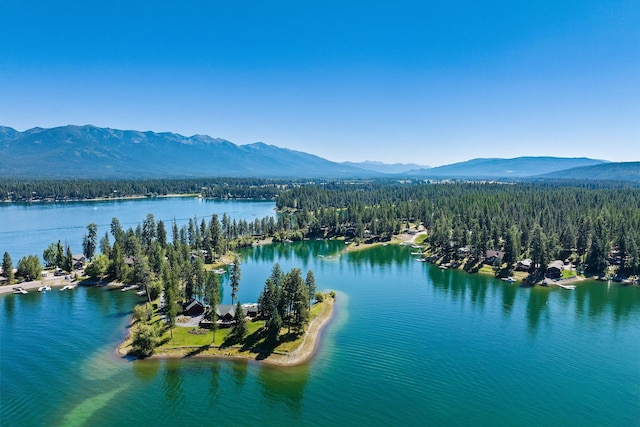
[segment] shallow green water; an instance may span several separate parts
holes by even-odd
[[[640,288],[595,282],[582,284],[574,291],[558,289],[525,289],[487,277],[439,269],[413,260],[410,247],[388,246],[345,255],[342,242],[313,241],[251,248],[242,253],[241,301],[255,301],[275,260],[285,268],[313,269],[320,288],[338,290],[337,314],[322,336],[320,350],[310,363],[294,368],[272,368],[250,363],[202,360],[134,361],[119,358],[112,352],[123,335],[136,295],[101,288],[0,297],[1,426],[46,425],[93,426],[192,425],[505,425],[638,425],[640,414]]]

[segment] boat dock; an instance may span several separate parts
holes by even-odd
[[[575,285],[565,285],[555,282],[551,282],[552,285],[555,285],[564,289],[571,290],[577,289]]]

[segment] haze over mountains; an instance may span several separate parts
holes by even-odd
[[[575,178],[588,179],[600,176],[604,179],[622,179],[640,181],[640,163],[615,163],[585,158],[527,157],[511,159],[478,159],[432,168],[414,164],[397,164],[391,165],[373,161],[336,163],[311,154],[260,143],[237,145],[227,140],[201,135],[187,137],[173,133],[159,133],[71,125],[47,129],[35,128],[22,132],[0,125],[0,177],[30,178],[111,179],[202,177],[347,178],[404,177],[441,179],[448,178],[514,179],[540,176],[565,179]],[[593,173],[590,168],[599,168]]]

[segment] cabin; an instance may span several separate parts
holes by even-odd
[[[184,303],[183,310],[184,314],[192,317],[197,316],[204,314],[205,309],[204,305],[195,299],[192,299],[185,304]]]
[[[562,277],[562,273],[564,269],[564,265],[563,261],[559,260],[556,260],[548,264],[546,271],[546,277],[552,279],[558,279]]]
[[[128,256],[124,258],[124,264],[130,267],[133,267],[135,262],[133,257]]]
[[[259,308],[257,303],[249,303],[247,304],[242,304],[243,311],[245,315],[251,318],[254,318],[258,316]]]
[[[484,264],[493,265],[497,258],[501,260],[504,256],[505,252],[497,250],[487,250],[485,254],[485,257]]]
[[[218,304],[216,307],[216,315],[218,319],[223,322],[230,322],[234,319],[236,312],[236,305],[226,304]],[[243,315],[246,317],[254,318],[258,316],[258,312],[259,308],[257,303],[242,304]]]
[[[470,247],[466,246],[465,247],[461,247],[457,249],[456,253],[458,258],[465,258],[469,256],[471,252],[471,251]]]
[[[84,268],[86,261],[86,257],[82,254],[74,254],[73,257],[73,268],[76,270],[80,270]]]
[[[530,271],[531,268],[533,263],[531,259],[525,259],[517,262],[516,269],[516,271],[522,271],[526,272]]]

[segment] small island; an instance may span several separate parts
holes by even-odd
[[[321,302],[317,302],[311,309],[309,326],[301,333],[287,333],[286,329],[282,330],[279,340],[275,342],[269,342],[266,332],[266,320],[246,317],[248,334],[240,341],[234,340],[232,327],[218,330],[215,334],[215,339],[212,343],[213,332],[209,329],[198,327],[178,327],[173,330],[173,338],[169,337],[168,327],[160,338],[162,344],[155,348],[150,358],[188,358],[193,357],[252,360],[267,364],[282,366],[292,366],[304,363],[310,360],[317,350],[320,333],[332,318],[334,308],[335,296],[326,293],[326,298]],[[136,351],[132,346],[132,337],[130,334],[125,341],[118,347],[118,354],[123,355],[136,355]],[[156,321],[161,322],[160,315]]]
[[[137,305],[134,309],[129,335],[118,349],[118,354],[144,358],[178,358],[201,357],[249,359],[276,365],[296,365],[307,361],[313,356],[321,330],[332,318],[335,292],[317,292],[314,274],[310,269],[303,280],[301,269],[293,268],[288,272],[283,272],[278,263],[273,266],[271,274],[266,281],[257,303],[241,304],[237,298],[240,275],[240,263],[237,256],[229,266],[231,298],[236,304],[217,304],[223,292],[217,278],[220,269],[203,270],[203,284],[196,289],[180,287],[168,271],[163,292],[154,300]],[[186,299],[176,300],[176,295],[189,295]]]

